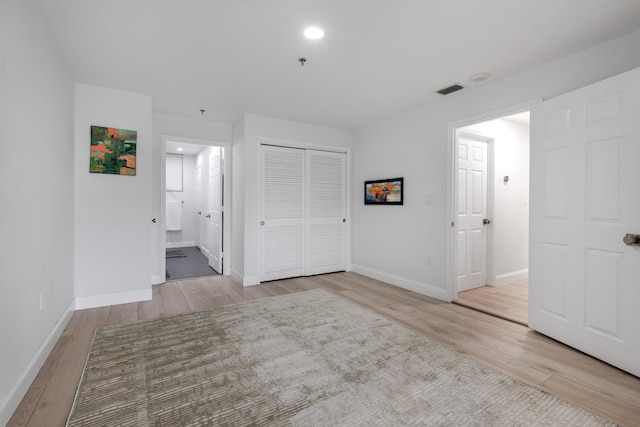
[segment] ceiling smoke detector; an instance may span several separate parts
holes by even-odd
[[[471,82],[480,82],[484,81],[488,79],[492,76],[491,73],[485,72],[481,72],[483,73],[478,73],[470,76],[468,80]]]
[[[459,84],[455,84],[448,87],[441,89],[435,92],[443,95],[447,95],[458,91],[463,89],[465,87]]]

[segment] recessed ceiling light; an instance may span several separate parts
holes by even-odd
[[[475,82],[480,82],[488,79],[492,76],[491,73],[485,72],[481,72],[483,73],[478,73],[470,76],[468,81]]]
[[[182,150],[184,149],[180,147],[179,146],[176,150],[180,152],[184,151]]]
[[[324,31],[321,29],[317,27],[310,27],[306,29],[305,28],[304,35],[308,38],[314,40],[320,39],[324,37]]]

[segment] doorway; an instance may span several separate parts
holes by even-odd
[[[228,150],[227,144],[187,138],[162,136],[162,163],[164,174],[161,187],[162,222],[163,229],[161,236],[162,269],[165,273],[163,281],[184,279],[222,274],[228,274],[229,263],[224,254],[229,240],[228,225],[224,220],[225,195],[228,191],[226,154]]]
[[[455,270],[455,293],[452,299],[458,304],[527,325],[528,311],[529,146],[529,111],[515,113],[460,126],[455,128],[454,166],[456,183],[453,198],[456,203],[456,215],[453,224],[455,240],[454,262]]]

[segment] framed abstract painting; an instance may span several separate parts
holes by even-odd
[[[109,127],[91,126],[90,151],[90,165],[89,169],[90,173],[122,175],[135,176],[136,172],[137,131],[113,128]]]

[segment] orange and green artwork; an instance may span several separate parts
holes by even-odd
[[[403,186],[404,182],[403,178],[392,178],[394,179],[389,179],[370,181],[365,181],[365,195],[364,204],[370,204],[402,205],[404,203],[403,198]]]
[[[109,127],[91,126],[90,168],[90,173],[125,175],[136,176],[136,163],[137,133],[136,131],[113,128]]]

